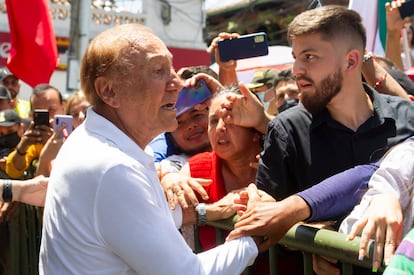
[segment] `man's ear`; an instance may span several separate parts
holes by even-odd
[[[118,96],[116,92],[112,87],[112,82],[106,78],[104,77],[98,77],[95,81],[95,89],[97,94],[103,102],[111,107],[115,107],[113,108],[119,107]]]
[[[351,71],[357,69],[362,57],[359,51],[357,50],[351,50],[347,55],[347,62],[346,71]]]

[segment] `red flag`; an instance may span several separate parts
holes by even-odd
[[[38,84],[43,83],[49,83],[51,76],[57,65],[58,59],[56,40],[51,15],[49,11],[48,0],[6,0],[6,5],[10,30],[11,47],[7,63],[9,70],[20,79],[33,87]]]

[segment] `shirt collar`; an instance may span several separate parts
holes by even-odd
[[[143,150],[130,138],[123,132],[111,122],[104,117],[95,112],[92,108],[88,108],[86,118],[84,124],[85,130],[93,135],[99,136],[103,139],[108,143],[118,148],[126,154],[137,160],[142,161],[149,165],[153,165],[153,156],[151,155],[151,151]]]

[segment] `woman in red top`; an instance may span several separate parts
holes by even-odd
[[[209,197],[206,201],[199,197],[199,201],[205,203],[207,220],[218,220],[227,218],[235,214],[232,208],[233,202],[233,195],[250,184],[255,182],[256,174],[256,168],[251,164],[256,162],[256,156],[262,151],[262,134],[253,128],[248,128],[225,123],[221,116],[222,105],[226,100],[226,96],[230,93],[240,94],[239,87],[231,87],[223,89],[212,98],[209,113],[209,120],[208,133],[212,151],[198,154],[190,158],[179,173],[196,178],[212,179],[212,183],[204,187]],[[216,229],[210,226],[198,226],[198,236],[202,251],[209,249],[216,246]],[[268,264],[263,255],[257,259],[253,269],[253,274],[268,274]],[[289,274],[298,274],[291,267],[289,264]],[[286,263],[285,261],[278,266],[286,270],[284,267]],[[300,265],[294,264],[300,270]]]
[[[233,203],[232,196],[230,192],[236,190],[247,187],[249,183],[255,182],[256,173],[256,169],[250,166],[251,163],[256,161],[256,156],[261,152],[261,141],[262,135],[254,129],[237,126],[233,124],[226,124],[220,116],[221,104],[225,101],[225,97],[227,93],[238,91],[238,88],[225,88],[212,99],[209,111],[209,119],[208,134],[212,149],[212,152],[207,152],[198,154],[190,158],[187,163],[182,169],[180,173],[196,178],[212,179],[212,183],[205,187],[210,199],[203,201],[200,197],[198,201],[206,203],[207,213],[207,220],[214,220],[223,219],[235,214],[231,207]],[[216,246],[215,229],[208,226],[203,226],[199,228],[200,242],[202,249],[207,249]],[[221,208],[217,204],[213,205],[209,205],[222,199]],[[228,197],[223,199],[229,193]]]

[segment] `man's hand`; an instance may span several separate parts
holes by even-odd
[[[166,196],[171,209],[175,209],[176,205],[179,203],[184,210],[188,207],[188,201],[191,205],[195,206],[199,203],[195,193],[196,191],[204,200],[208,199],[208,195],[203,186],[209,185],[212,181],[208,179],[194,178],[184,175],[177,173],[167,173],[162,177],[161,182],[164,192]]]
[[[42,176],[38,176],[31,179],[22,181],[13,181],[12,185],[13,199],[15,201],[19,201],[28,204],[38,206],[44,206],[46,194],[49,178]]]
[[[233,124],[240,126],[246,127],[250,127],[254,128],[260,132],[264,134],[266,132],[268,123],[273,117],[268,115],[264,110],[264,108],[258,97],[248,90],[245,84],[239,82],[239,87],[242,95],[231,94],[226,97],[227,101],[223,104],[222,103],[220,114],[226,123]]]
[[[21,152],[25,152],[30,145],[37,144],[45,144],[53,133],[53,131],[50,127],[43,125],[39,126],[35,126],[33,120],[30,125],[26,131],[24,133],[17,147]]]
[[[259,251],[264,251],[278,242],[293,225],[309,217],[310,213],[309,207],[303,199],[297,196],[292,196],[278,202],[263,192],[259,192],[254,184],[250,184],[247,193],[240,194],[240,199],[236,201],[235,208],[241,215],[239,221],[235,224],[235,228],[229,235],[227,240],[231,240],[243,236],[261,236],[265,238],[259,247]],[[247,205],[243,206],[246,201]]]
[[[234,190],[228,193],[222,198],[218,201],[213,203],[206,206],[207,212],[207,217],[209,221],[220,220],[228,218],[236,214],[236,212],[233,206],[235,201],[237,197],[238,199],[239,193],[243,191],[241,190],[246,190],[246,188],[235,190]]]

